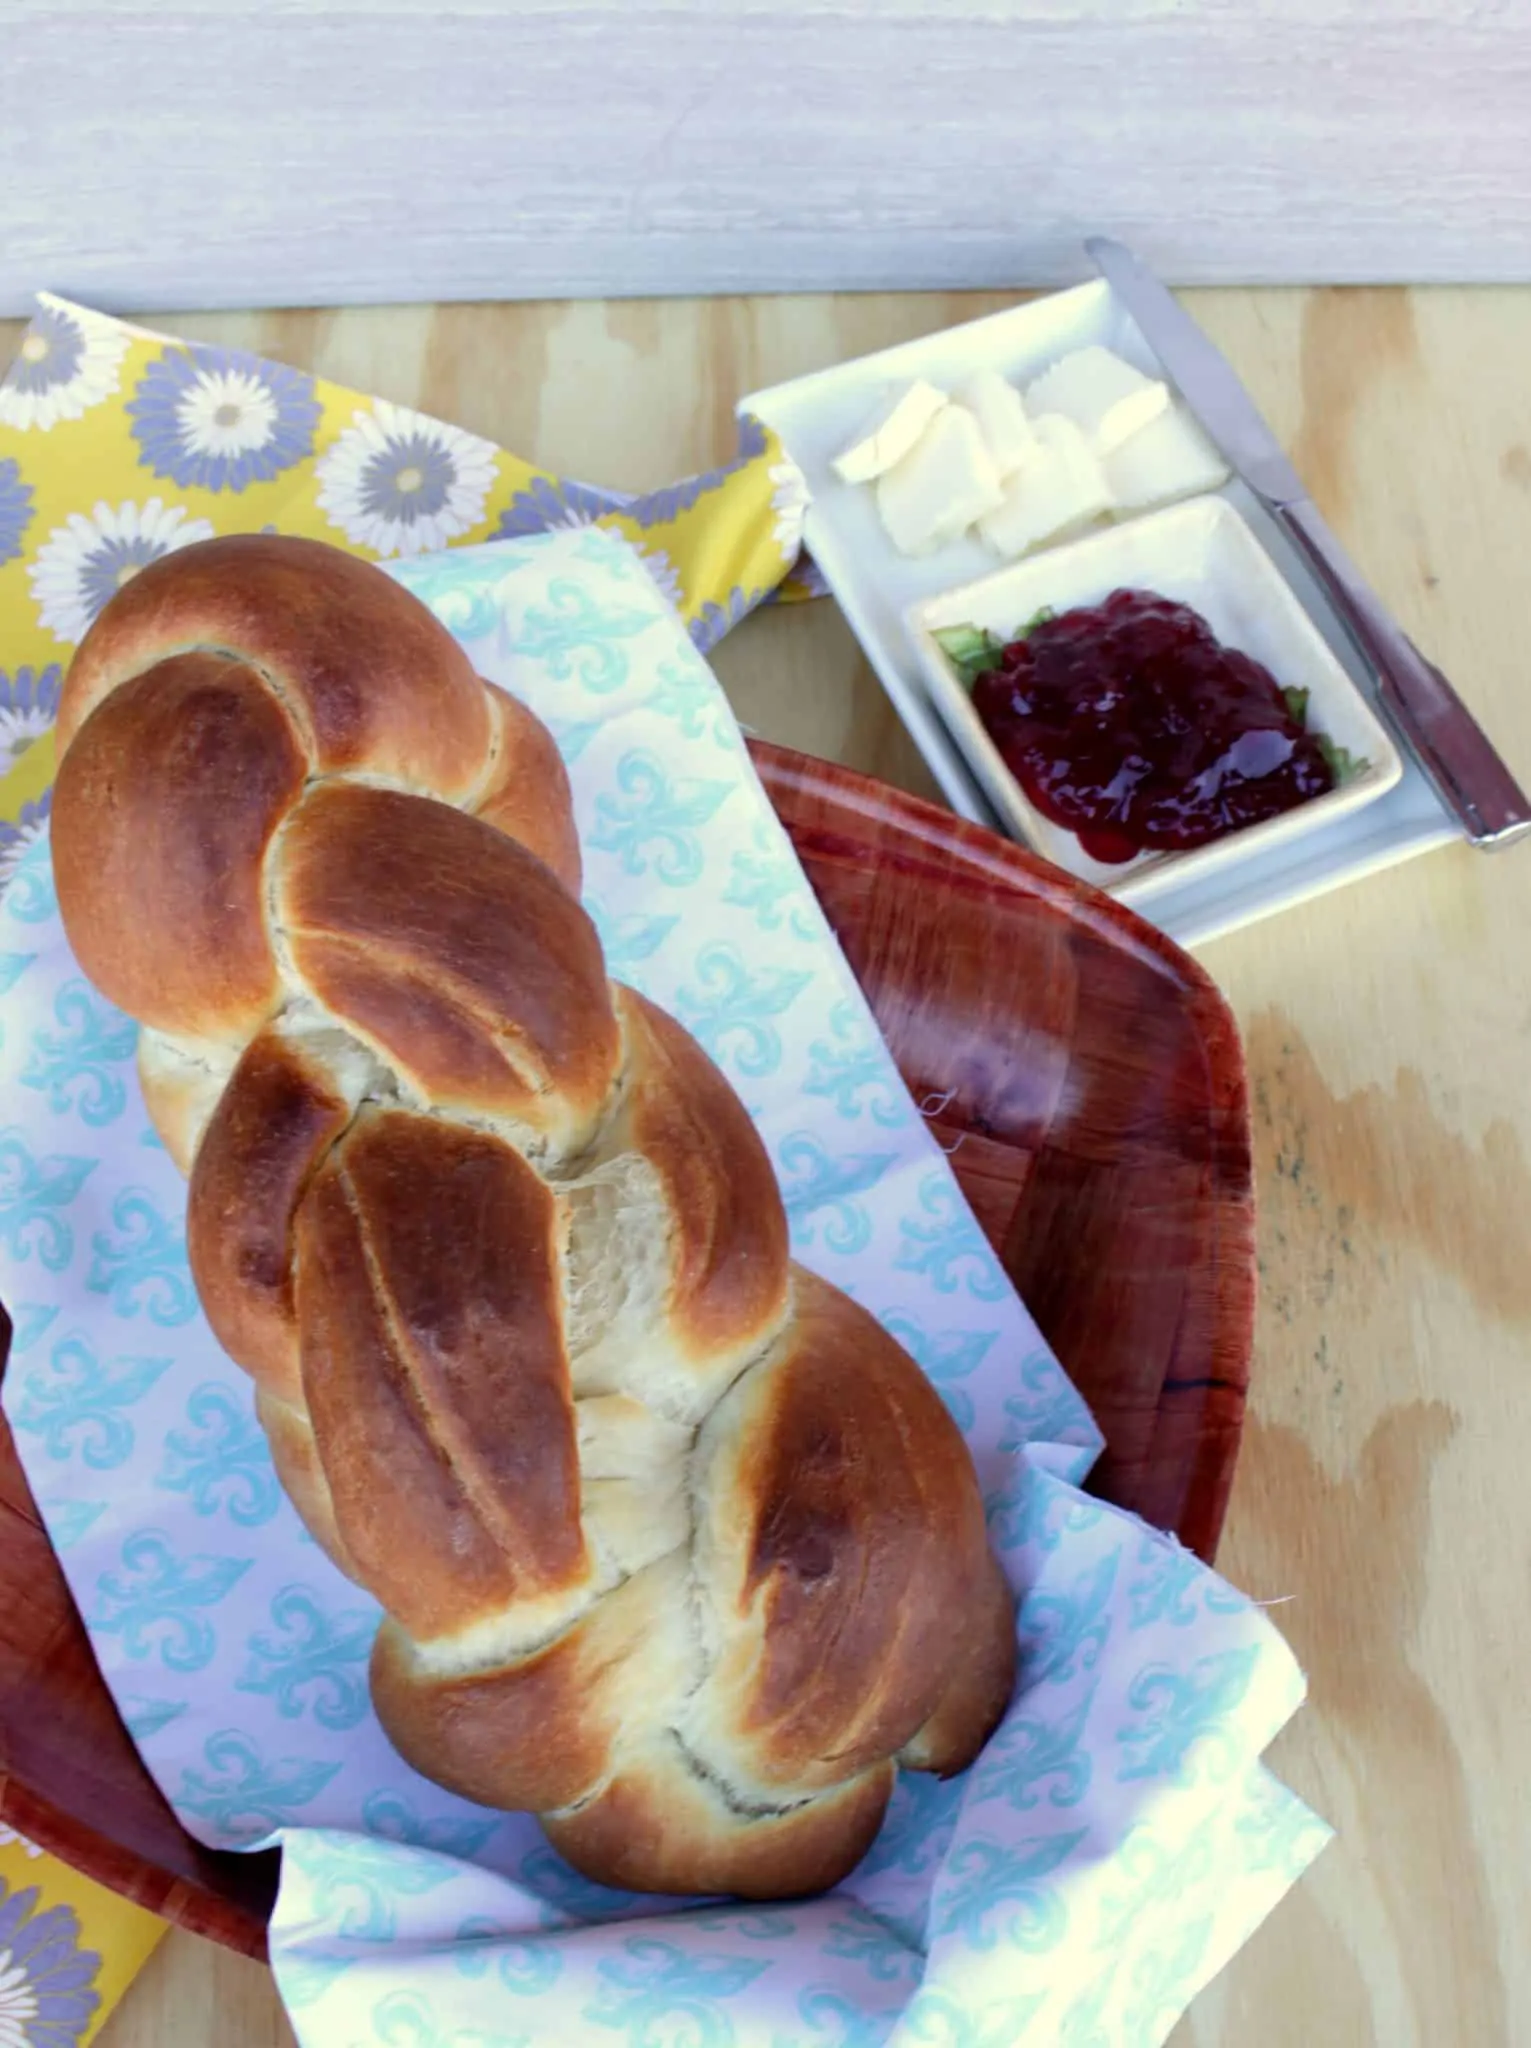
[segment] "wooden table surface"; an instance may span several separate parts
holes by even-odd
[[[1311,1677],[1311,1700],[1269,1755],[1277,1770],[1335,1824],[1340,1838],[1176,2032],[1176,2048],[1515,2048],[1531,2040],[1531,1903],[1527,1481],[1527,1341],[1531,1330],[1530,849],[1494,858],[1453,847],[1204,949],[1246,1033],[1253,1098],[1263,1284],[1250,1421],[1220,1564],[1237,1583],[1268,1600]],[[1456,679],[1526,782],[1531,763],[1531,290],[1201,291],[1190,303],[1240,368],[1330,518],[1403,623]],[[738,392],[983,311],[999,300],[923,296],[398,309],[166,318],[171,331],[242,344],[444,416],[574,476],[641,489],[728,453]],[[753,617],[717,651],[716,665],[743,720],[767,736],[839,758],[928,794],[934,789],[836,610],[827,602]],[[106,2048],[272,2048],[291,2039],[265,1971],[173,1932],[99,2039]]]

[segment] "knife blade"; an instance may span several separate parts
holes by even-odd
[[[1295,469],[1227,360],[1158,278],[1123,245],[1102,236],[1086,240],[1085,250],[1132,317],[1186,404],[1232,466],[1267,507],[1317,578],[1351,638],[1377,677],[1379,698],[1445,804],[1475,846],[1501,848],[1531,833],[1531,802],[1443,673],[1425,658],[1391,618],[1315,507]]]

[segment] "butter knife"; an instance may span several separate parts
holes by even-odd
[[[1225,358],[1164,286],[1123,244],[1099,236],[1085,241],[1086,251],[1138,326],[1193,414],[1278,523],[1317,578],[1350,636],[1377,677],[1379,700],[1472,845],[1499,849],[1531,832],[1531,802],[1441,670],[1425,658],[1387,613],[1312,502],[1291,463]]]

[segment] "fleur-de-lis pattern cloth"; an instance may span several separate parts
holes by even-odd
[[[760,422],[743,420],[734,460],[640,497],[564,480],[463,429],[246,352],[173,339],[44,294],[0,385],[0,881],[45,824],[54,767],[51,728],[68,657],[112,592],[148,560],[215,533],[268,530],[317,538],[373,560],[409,559],[452,546],[594,524],[625,534],[704,650],[770,595],[807,596],[820,586],[798,554],[808,494],[800,471]]]
[[[1325,1831],[1261,1769],[1260,1753],[1302,1699],[1301,1673],[1265,1616],[1166,1539],[1077,1492],[1100,1441],[1089,1416],[1016,1297],[902,1082],[764,793],[720,689],[636,548],[606,530],[543,534],[393,565],[489,677],[522,697],[550,726],[568,763],[586,864],[586,896],[614,972],[681,1018],[722,1066],[757,1120],[785,1191],[795,1254],[880,1316],[931,1375],[973,1447],[998,1548],[1020,1598],[1023,1683],[980,1764],[953,1783],[906,1776],[873,1853],[840,1892],[810,1905],[744,1909],[622,1896],[588,1884],[556,1859],[531,1818],[470,1807],[412,1774],[386,1746],[369,1707],[365,1666],[377,1612],[306,1537],[275,1482],[244,1377],[219,1354],[186,1271],[182,1182],[150,1132],[133,1079],[133,1031],[81,978],[57,922],[45,833],[23,858],[1,904],[0,1287],[17,1325],[4,1405],[105,1674],[149,1766],[193,1834],[214,1845],[286,1844],[272,1960],[301,2040],[318,2044],[613,2043],[779,2048],[792,2044],[1152,2043],[1315,1853]]]

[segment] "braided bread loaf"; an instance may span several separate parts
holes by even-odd
[[[425,608],[378,570],[313,542],[246,536],[194,545],[147,568],[109,603],[77,652],[61,703],[52,854],[68,938],[96,986],[140,1022],[143,1093],[188,1187],[189,1260],[212,1330],[250,1376],[281,1479],[317,1540],[386,1609],[370,1672],[378,1716],[405,1759],[470,1800],[539,1813],[552,1843],[587,1875],[629,1888],[778,1897],[836,1882],[870,1845],[900,1762],[945,1773],[968,1764],[1002,1712],[1012,1680],[1013,1622],[965,1445],[925,1377],[865,1311],[789,1261],[786,1219],[764,1148],[729,1084],[676,1022],[606,975],[597,935],[577,900],[579,861],[565,774],[548,733],[529,712],[482,680]]]

